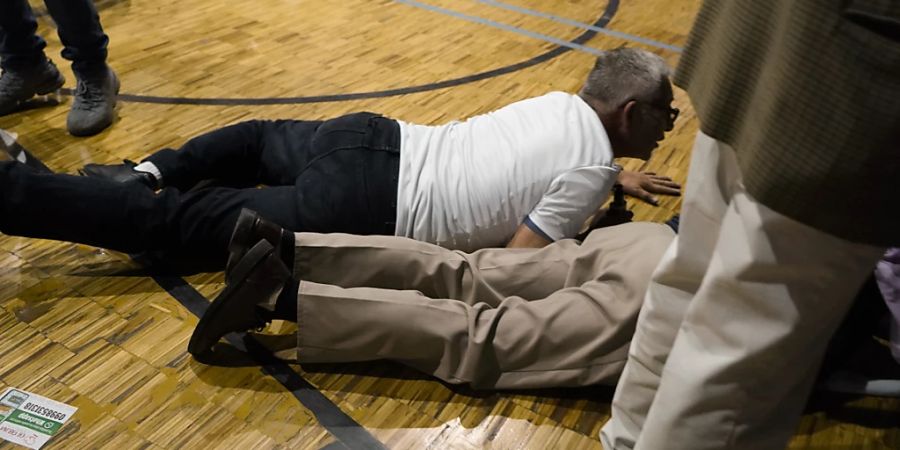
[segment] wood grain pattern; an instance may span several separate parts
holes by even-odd
[[[0,236],[0,388],[15,386],[79,407],[77,415],[46,448],[343,448],[339,438],[280,383],[256,366],[229,368],[204,366],[186,355],[186,345],[197,318],[149,277],[121,273],[137,266],[124,255],[80,245]],[[554,48],[553,43],[391,0],[259,0],[252,2],[149,0],[109,0],[96,2],[110,39],[110,63],[121,77],[123,94],[200,98],[281,98],[382,91],[450,80],[521,62]],[[442,384],[392,363],[291,367],[388,449],[601,448],[596,434],[608,416],[611,389],[601,387],[527,392],[478,392]],[[264,106],[207,106],[121,102],[115,126],[93,138],[73,138],[65,132],[65,117],[72,98],[63,97],[64,104],[0,117],[0,128],[17,131],[23,144],[55,171],[72,173],[86,163],[137,159],[162,147],[176,147],[192,136],[249,118],[326,118],[353,111],[372,110],[412,122],[439,123],[493,110],[508,103],[554,90],[577,91],[594,58],[584,51],[569,51],[555,59],[501,76],[448,88],[381,98]],[[862,397],[804,416],[791,449],[900,449],[899,400]],[[634,0],[620,3],[609,29],[683,47],[699,1]],[[622,160],[627,169],[652,170],[684,182],[697,121],[684,92],[676,91],[675,105],[683,111],[675,127],[649,162]],[[427,4],[569,41],[584,29],[471,0],[422,0]],[[510,4],[589,24],[598,20],[607,5],[603,0],[508,0]],[[680,209],[680,198],[668,197],[657,207],[629,201],[639,220],[664,221]],[[49,17],[41,16],[39,33],[49,41],[47,52],[64,72],[71,88],[74,80]],[[201,274],[186,280],[209,299],[223,288],[222,274]],[[600,49],[635,43],[600,34],[585,44]],[[675,66],[678,53],[646,46]]]

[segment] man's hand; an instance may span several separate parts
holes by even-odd
[[[652,194],[679,196],[681,193],[681,185],[671,179],[672,178],[657,175],[653,172],[635,172],[623,170],[618,174],[618,181],[623,187],[624,193],[648,203],[657,206],[659,199]]]

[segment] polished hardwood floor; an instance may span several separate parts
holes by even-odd
[[[62,95],[63,104],[0,117],[0,128],[18,133],[22,144],[54,171],[73,173],[85,163],[136,160],[161,147],[176,147],[192,136],[249,118],[324,118],[366,109],[418,123],[440,123],[489,111],[513,101],[555,90],[576,91],[590,68],[596,51],[629,44],[654,51],[675,66],[699,4],[698,0],[508,0],[504,2],[481,0],[258,0],[251,2],[212,0],[109,0],[96,2],[111,41],[109,61],[121,78],[123,94],[114,126],[94,138],[73,138],[65,132],[65,117],[72,98]],[[513,392],[480,392],[446,385],[390,363],[317,366],[212,367],[196,362],[186,352],[187,341],[198,319],[190,306],[214,297],[224,286],[221,272],[180,278],[146,275],[127,256],[83,245],[0,236],[0,388],[15,386],[79,407],[77,414],[45,448],[207,448],[578,449],[601,448],[596,434],[609,415],[610,388]],[[819,392],[790,445],[794,449],[900,449],[900,399],[841,398]],[[683,114],[650,162],[621,161],[627,168],[656,171],[684,182],[697,122],[685,93],[677,90],[675,103]],[[48,40],[48,53],[65,72],[70,90],[74,80],[50,19],[42,13],[38,32]],[[657,207],[629,201],[639,220],[663,221],[680,209],[679,197],[668,197]],[[40,14],[44,5],[31,1]]]

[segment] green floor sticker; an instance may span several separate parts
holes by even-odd
[[[7,388],[0,397],[0,437],[8,441],[34,449],[39,449],[56,434],[71,416],[76,412],[77,408],[25,391],[13,388]]]

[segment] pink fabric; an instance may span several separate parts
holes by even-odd
[[[890,336],[891,340],[890,346],[893,357],[900,363],[900,248],[892,248],[887,251],[884,257],[876,266],[875,275],[877,283],[890,311],[892,316]]]

